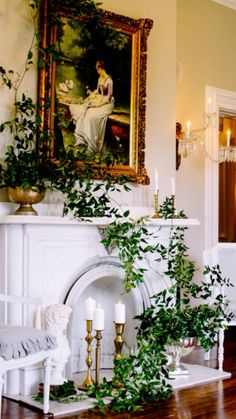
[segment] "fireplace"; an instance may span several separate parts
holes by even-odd
[[[123,337],[124,337],[123,353],[135,352],[136,335],[135,330],[136,322],[133,317],[142,313],[143,309],[147,304],[147,296],[150,293],[145,284],[127,294],[123,292],[123,272],[117,257],[99,257],[89,262],[86,267],[78,276],[76,281],[70,290],[66,298],[65,302],[73,308],[72,316],[68,330],[68,338],[70,343],[71,353],[70,359],[68,363],[68,377],[73,380],[75,374],[84,370],[86,366],[85,359],[87,355],[85,341],[84,301],[88,297],[94,298],[105,310],[105,328],[102,334],[103,338],[101,348],[101,369],[110,369],[113,367],[114,349],[114,336],[113,312],[114,304],[121,300],[126,305],[126,323]],[[95,367],[95,360],[93,360],[93,367]]]
[[[79,372],[86,369],[85,321],[83,311],[83,302],[88,297],[93,297],[105,310],[105,329],[103,333],[101,359],[101,368],[106,369],[112,368],[113,363],[115,331],[113,321],[113,306],[120,299],[126,304],[127,319],[124,334],[124,354],[136,350],[135,325],[134,316],[140,314],[149,302],[149,297],[161,289],[164,285],[158,272],[160,269],[154,259],[149,261],[150,265],[146,274],[144,283],[128,294],[124,294],[122,285],[123,273],[115,250],[110,256],[101,243],[100,229],[104,227],[109,220],[105,219],[96,219],[90,223],[80,222],[66,218],[46,216],[31,217],[23,216],[0,216],[0,257],[3,262],[0,268],[0,293],[43,298],[43,308],[50,304],[59,303],[69,304],[73,309],[68,328],[68,338],[71,350],[71,354],[67,367],[67,377],[71,379]],[[7,392],[11,394],[30,394],[37,390],[40,369],[27,368],[9,377]],[[199,225],[197,220],[160,220],[150,220],[148,228],[157,233],[159,241],[167,240],[169,229],[171,224]],[[20,313],[18,309],[10,309],[8,313],[1,312],[7,322],[13,324],[33,325],[34,308],[30,307],[27,311]]]

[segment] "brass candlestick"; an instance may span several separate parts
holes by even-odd
[[[157,189],[157,191],[154,195],[154,216],[153,214],[152,218],[160,218],[159,209],[158,198],[159,192]]]
[[[92,353],[91,344],[93,339],[92,334],[92,320],[86,320],[86,328],[87,334],[85,338],[85,339],[87,343],[87,352],[86,363],[88,368],[87,369],[87,375],[82,385],[83,386],[79,386],[80,389],[85,390],[90,386],[95,384],[94,383],[94,382],[91,375],[91,368],[92,362],[91,351]]]
[[[115,360],[117,360],[121,359],[122,356],[121,353],[124,341],[123,338],[123,333],[125,324],[123,323],[115,323],[116,335],[116,336],[114,340],[116,352],[115,353]]]
[[[99,378],[100,362],[101,348],[101,344],[100,342],[102,338],[102,335],[100,330],[97,330],[96,332],[95,339],[97,340],[96,347],[96,367],[95,378],[95,382],[96,388],[99,384]]]

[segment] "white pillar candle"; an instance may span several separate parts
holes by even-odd
[[[119,301],[118,303],[114,305],[114,322],[118,324],[124,324],[125,322],[125,305]]]
[[[231,132],[228,128],[226,135],[227,135],[226,139],[227,137],[227,147],[230,147],[230,138]]]
[[[94,311],[96,306],[96,302],[93,298],[89,297],[84,301],[85,319],[86,320],[93,320],[94,316]]]
[[[102,331],[100,330],[104,330],[104,322],[105,318],[104,309],[102,309],[100,305],[99,303],[97,308],[95,308],[94,312],[93,329],[97,331],[97,330]]]
[[[171,195],[175,195],[175,181],[173,177],[171,179]]]
[[[190,137],[190,130],[191,122],[189,121],[187,121],[186,128],[186,138],[189,139]]]
[[[159,189],[159,181],[158,172],[156,168],[155,171],[155,192],[156,194]]]

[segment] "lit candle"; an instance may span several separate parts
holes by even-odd
[[[100,330],[104,330],[104,320],[105,316],[104,313],[104,309],[102,309],[100,305],[99,303],[97,308],[95,308],[94,312],[93,329],[97,331],[97,330],[102,331]]]
[[[119,301],[118,303],[114,305],[114,322],[118,324],[124,324],[125,322],[125,305]]]
[[[212,105],[212,100],[210,96],[209,95],[207,102],[207,110],[210,114]],[[207,118],[207,113],[206,116]]]
[[[156,194],[159,189],[159,183],[158,172],[156,168],[155,171],[155,192]]]
[[[93,298],[89,297],[91,298],[86,299],[84,303],[85,315],[85,320],[93,320],[94,316],[94,311],[96,306],[96,302]]]
[[[174,197],[175,195],[175,181],[173,177],[171,179],[171,193]]]
[[[230,147],[230,138],[231,132],[228,128],[226,135],[227,135],[227,147]]]
[[[190,130],[191,122],[189,121],[187,121],[186,128],[186,138],[189,139],[190,135]]]

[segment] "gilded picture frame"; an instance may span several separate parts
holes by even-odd
[[[153,24],[152,19],[134,19],[100,9],[96,18],[83,15],[79,16],[65,6],[61,5],[58,10],[56,19],[52,19],[52,13],[49,0],[43,0],[40,27],[42,54],[40,60],[44,60],[44,65],[39,67],[38,91],[41,117],[43,131],[49,133],[51,139],[51,156],[56,159],[59,149],[74,149],[76,154],[78,149],[85,149],[89,159],[93,160],[98,156],[101,162],[110,156],[116,161],[111,170],[114,175],[127,175],[131,181],[142,184],[150,184],[145,165],[146,96],[147,60],[147,39]],[[49,98],[51,106],[44,106]],[[103,68],[98,68],[99,62]],[[104,79],[107,86],[102,84]]]

